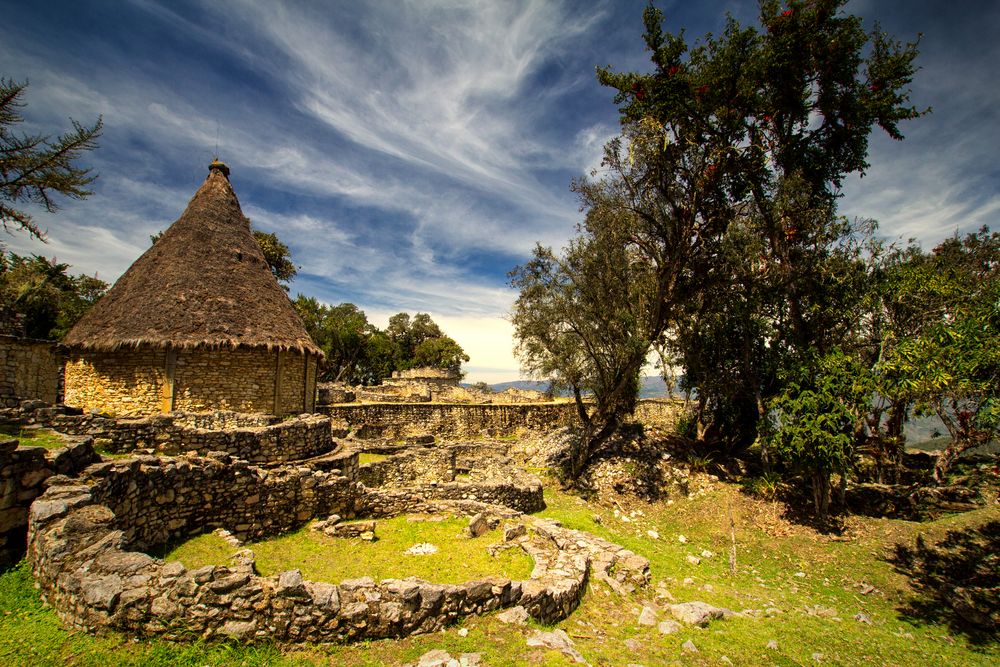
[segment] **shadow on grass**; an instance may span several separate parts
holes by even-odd
[[[981,526],[959,531],[949,531],[944,539],[937,543],[929,545],[919,535],[913,547],[903,544],[897,544],[893,555],[888,560],[898,572],[910,578],[915,594],[900,611],[903,617],[914,622],[933,623],[947,623],[953,634],[964,634],[972,643],[981,644],[996,642],[1000,637],[1000,521],[992,521]]]

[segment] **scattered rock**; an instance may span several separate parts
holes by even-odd
[[[860,611],[853,617],[855,621],[865,624],[871,624],[872,622],[870,616],[863,611]]]
[[[793,574],[795,575],[792,575],[799,578],[803,578],[806,577],[806,573],[800,571]]]
[[[437,553],[438,549],[435,545],[428,543],[419,543],[412,546],[403,553],[410,555],[427,555]]]
[[[480,513],[470,518],[469,524],[465,530],[466,536],[470,538],[476,538],[488,532],[489,526],[484,515]]]
[[[689,586],[694,584],[694,579],[690,577],[687,577],[683,579],[682,583],[685,585]]]
[[[481,663],[481,653],[476,652],[474,653],[464,653],[460,655],[459,662],[460,667],[478,667]]]
[[[808,605],[804,608],[807,614],[823,618],[836,618],[838,614],[837,610],[833,608],[825,607],[821,605]]]
[[[688,542],[688,538],[687,538],[683,535],[678,535],[678,541],[681,543],[686,543]]]
[[[815,652],[811,654],[811,658],[815,661],[817,662],[821,662],[825,655],[819,652]]]
[[[777,651],[778,649],[778,645],[777,641],[772,639],[767,642],[766,647],[768,650],[772,650]]]
[[[675,619],[687,624],[692,625],[705,626],[712,620],[727,618],[736,614],[728,609],[716,607],[700,601],[694,601],[683,603],[670,605],[670,610]]]
[[[647,535],[654,540],[659,539],[659,533],[655,530],[651,530],[653,529],[647,531]]]
[[[629,651],[634,653],[640,651],[643,647],[643,643],[639,640],[634,638],[630,638],[623,641],[623,646]]]
[[[720,662],[724,664],[731,665],[734,663],[732,661],[728,656],[724,655],[719,658]]]
[[[657,622],[655,609],[647,605],[643,607],[639,616],[638,621],[639,625],[654,627]]]
[[[679,631],[683,628],[680,624],[673,620],[664,620],[657,625],[658,631],[662,634],[671,634]]]
[[[462,637],[466,637],[469,633],[469,629],[462,627],[464,628],[460,628],[457,632],[458,636]]]
[[[689,653],[697,653],[699,652],[695,645],[694,645],[692,641],[688,640],[683,643],[681,647],[684,652]]]
[[[587,663],[583,657],[575,648],[574,642],[568,636],[565,631],[558,629],[551,632],[544,632],[536,631],[535,634],[527,639],[527,646],[540,647],[559,651],[571,658],[574,662],[581,663]]]
[[[416,667],[450,667],[450,663],[454,662],[457,666],[459,663],[453,659],[447,651],[440,649],[434,649],[422,655],[416,665]]]
[[[503,536],[503,542],[510,542],[527,534],[527,530],[524,524],[518,523],[520,524],[513,524],[505,526]]]
[[[695,565],[699,565],[701,561],[701,559],[696,556],[690,554],[686,556],[686,561],[691,564]]]
[[[701,557],[704,558],[708,559],[714,557],[715,554],[711,551],[706,549],[701,552]]]
[[[519,605],[506,610],[496,615],[496,618],[502,622],[507,624],[520,625],[525,625],[529,617],[529,615],[523,606]]]

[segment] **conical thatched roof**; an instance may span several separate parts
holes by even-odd
[[[228,167],[217,161],[209,167],[209,175],[179,219],[128,270],[99,302],[73,327],[62,342],[69,347],[106,351],[143,345],[183,348],[199,346],[261,347],[323,354],[310,338],[286,294],[271,273],[230,184]]]

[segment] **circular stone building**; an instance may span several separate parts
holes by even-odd
[[[195,412],[221,410],[282,415],[313,411],[317,365],[322,353],[309,336],[288,297],[270,271],[231,186],[228,167],[217,160],[209,166],[209,175],[179,219],[138,259],[99,302],[72,328],[63,341],[66,351],[65,404],[120,416],[140,416],[175,411]]]

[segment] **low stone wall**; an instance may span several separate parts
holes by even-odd
[[[588,534],[564,529],[556,522],[521,515],[543,507],[540,483],[497,482],[491,485],[429,484],[412,490],[370,490],[341,476],[302,466],[264,470],[217,453],[211,457],[139,458],[91,465],[79,479],[52,476],[48,491],[31,506],[28,554],[44,600],[53,606],[66,624],[93,631],[111,627],[139,635],[161,635],[178,640],[194,637],[288,642],[387,637],[434,631],[460,617],[520,604],[541,623],[556,623],[574,610],[592,575],[616,587],[648,583],[648,561],[626,550]],[[505,530],[506,548],[522,548],[535,559],[535,569],[527,582],[496,578],[459,585],[440,585],[414,579],[376,581],[366,578],[333,584],[304,581],[297,569],[266,578],[255,575],[252,551],[240,552],[232,568],[208,566],[190,572],[181,563],[166,563],[141,552],[221,526],[243,540],[281,533],[313,517],[334,513],[344,516],[393,516],[406,511],[453,512],[457,509],[525,524],[525,528]]]
[[[453,481],[455,476],[455,452],[448,449],[429,448],[423,447],[419,449],[412,449],[393,455],[386,459],[365,464],[359,467],[358,479],[368,487],[395,486],[408,486],[416,483]]]
[[[318,414],[304,415],[281,421],[275,416],[227,412],[193,413],[174,413],[134,419],[102,417],[90,414],[72,415],[36,410],[30,420],[68,434],[93,436],[96,447],[108,452],[120,454],[146,449],[169,456],[194,450],[203,455],[211,451],[223,452],[235,457],[259,464],[296,461],[321,455],[333,449],[329,419]]]
[[[90,437],[68,443],[65,448],[49,450],[39,447],[19,447],[16,440],[0,441],[0,564],[15,562],[24,556],[30,504],[42,494],[44,481],[54,474],[73,475],[100,458],[94,451]]]
[[[352,505],[369,506],[363,487],[324,473],[296,467],[269,473],[243,463],[184,458],[155,461],[152,457],[91,467],[80,481],[54,477],[47,493],[32,505],[29,556],[44,600],[53,605],[65,624],[91,631],[113,628],[142,636],[161,635],[172,639],[233,638],[245,641],[312,642],[398,636],[435,631],[461,617],[521,604],[539,623],[554,623],[566,617],[577,605],[592,575],[614,587],[644,585],[649,580],[648,561],[624,549],[583,532],[565,529],[556,522],[524,516],[514,510],[491,507],[468,499],[452,503],[425,503],[426,511],[453,511],[457,507],[508,520],[505,548],[522,548],[536,560],[530,580],[514,581],[499,577],[457,585],[441,585],[415,579],[374,581],[368,577],[334,584],[304,581],[298,569],[263,578],[254,572],[254,554],[247,549],[235,555],[233,567],[209,566],[190,571],[179,563],[166,563],[134,549],[139,542],[163,539],[194,528],[188,518],[197,514],[201,530],[234,521],[246,522],[244,536],[276,532],[281,526],[259,522],[278,513],[301,521],[306,514]],[[153,488],[174,490],[172,499],[153,497]],[[206,497],[207,490],[228,496]],[[260,494],[255,499],[240,493]]]
[[[0,335],[0,405],[7,407],[16,407],[22,400],[31,399],[40,400],[52,404],[57,403],[63,361],[53,342],[30,339],[4,335]]]
[[[576,409],[573,403],[502,404],[380,403],[318,406],[319,411],[330,416],[334,428],[352,429],[359,438],[403,439],[409,436],[433,433],[440,439],[451,440],[484,437],[514,437],[525,431],[547,431],[573,423],[576,419]],[[639,401],[635,419],[645,424],[669,427],[675,424],[682,410],[680,401],[660,400]]]

